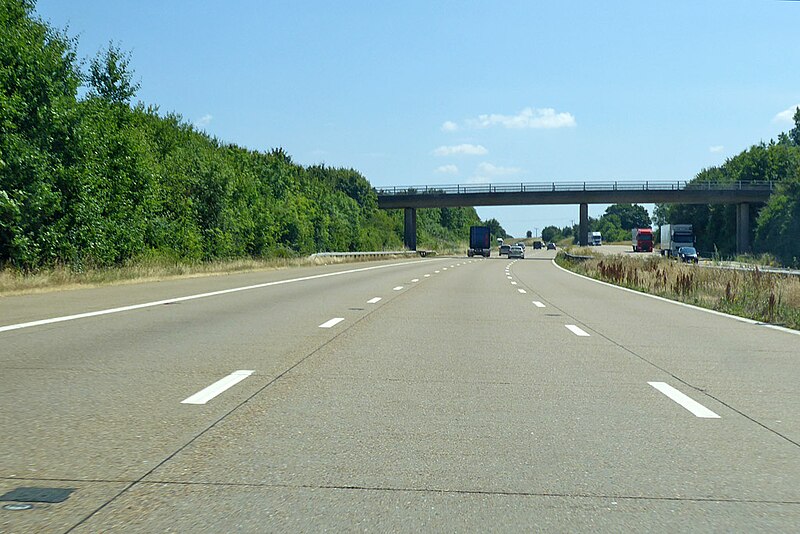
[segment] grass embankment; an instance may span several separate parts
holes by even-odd
[[[597,279],[639,291],[747,318],[800,330],[800,277],[764,272],[756,268],[750,272],[715,268],[704,268],[659,257],[594,256],[592,260],[570,261],[563,253],[559,253],[556,260],[558,264],[573,271]],[[591,255],[586,249],[578,249],[574,254]]]
[[[374,257],[347,256],[349,257],[307,257],[256,259],[238,259],[234,260],[192,263],[178,262],[161,259],[147,259],[129,262],[123,266],[110,268],[88,269],[77,271],[67,266],[44,269],[34,272],[25,272],[10,268],[0,269],[0,296],[6,296],[102,286],[104,285],[127,284],[181,278],[221,275],[241,272],[282,269],[293,267],[374,261]],[[396,256],[387,256],[380,259],[392,259]]]

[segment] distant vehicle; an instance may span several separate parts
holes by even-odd
[[[602,245],[602,236],[601,232],[588,232],[587,237],[587,242],[588,246],[598,246]]]
[[[651,228],[634,228],[632,231],[632,242],[633,252],[652,252],[653,248],[653,234]]]
[[[543,244],[542,243],[541,241],[535,241],[533,244],[534,249],[541,249]]]
[[[509,259],[512,258],[517,258],[524,259],[524,249],[522,246],[515,244],[510,247],[508,254]]]
[[[698,263],[698,255],[696,249],[693,247],[681,247],[678,251],[678,258],[683,262]]]
[[[517,243],[515,244],[518,245],[524,250],[526,249],[526,246],[524,242],[521,241]]]
[[[693,228],[691,224],[669,224],[661,226],[661,255],[670,257],[677,256],[678,252],[681,247],[693,247],[695,243],[695,238],[693,234]]]
[[[507,244],[501,244],[499,248],[499,254],[500,256],[509,254],[509,250],[511,246]]]
[[[467,252],[468,257],[472,257],[478,255],[486,257],[490,257],[491,250],[490,243],[490,228],[486,226],[472,226],[470,229],[470,239],[469,248]]]
[[[551,242],[547,244],[547,250],[556,250],[556,246],[555,243]]]

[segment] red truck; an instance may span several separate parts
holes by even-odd
[[[653,234],[651,228],[634,228],[632,231],[632,246],[634,252],[652,252],[653,248]]]

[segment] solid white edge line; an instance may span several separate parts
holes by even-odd
[[[696,401],[670,385],[663,382],[649,382],[647,383],[699,418],[721,418],[719,415]]]
[[[538,301],[532,301],[535,306],[539,308],[545,308],[545,306],[542,302]]]
[[[182,401],[181,404],[206,404],[207,402],[243,380],[255,372],[252,370],[237,370]]]
[[[367,301],[367,303],[372,304],[374,304],[378,302],[383,299],[380,297],[375,297]]]
[[[700,311],[754,325],[769,328],[791,334],[800,335],[800,331],[776,325],[767,324],[747,318],[737,316],[669,299],[656,295],[645,293],[599,280],[577,273],[573,272],[558,265],[555,260],[551,260],[554,266],[563,271],[569,274],[610,287],[642,296]]]
[[[585,331],[579,327],[575,325],[568,324],[564,326],[576,335],[583,337],[590,337],[590,334]]]
[[[354,273],[418,263],[431,260],[426,259],[413,261],[348,270],[277,281],[198,294],[172,298],[156,301],[108,309],[22,323],[3,326],[0,327],[0,333],[15,330],[85,318],[105,315],[186,301],[267,287]]]
[[[344,321],[344,318],[340,318],[336,317],[338,318],[333,318],[320,325],[319,324],[319,328],[330,328],[343,321]]]

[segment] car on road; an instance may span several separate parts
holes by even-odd
[[[696,249],[693,247],[682,247],[678,249],[678,257],[681,262],[685,262],[698,263],[698,255]]]
[[[547,250],[556,250],[556,246],[555,243],[551,242],[547,244]]]
[[[510,250],[511,246],[507,244],[502,244],[499,249],[499,254],[500,256],[504,255],[508,255]]]
[[[518,245],[514,245],[509,248],[508,257],[511,258],[517,258],[524,259],[524,248]]]
[[[542,242],[540,241],[535,241],[533,245],[534,247],[534,249],[541,249],[542,247]]]

